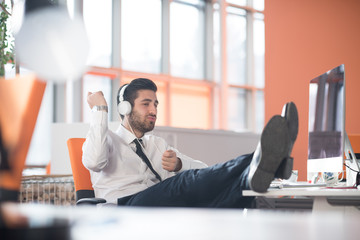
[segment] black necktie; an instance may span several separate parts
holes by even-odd
[[[136,145],[136,153],[146,164],[156,177],[159,181],[163,181],[162,180],[160,176],[154,169],[151,164],[149,160],[142,150],[142,147],[141,147],[139,142],[142,142],[142,139],[136,139],[133,141]]]

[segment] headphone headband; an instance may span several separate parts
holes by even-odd
[[[124,94],[126,87],[127,89],[128,84],[124,85],[121,89],[118,97],[119,101],[120,104],[123,100],[124,102]]]

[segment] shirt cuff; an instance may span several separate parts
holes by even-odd
[[[182,168],[178,171],[176,172],[179,173],[190,169],[190,163],[187,159],[183,157],[179,157],[182,163]]]

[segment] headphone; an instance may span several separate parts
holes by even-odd
[[[118,98],[119,102],[118,106],[118,110],[119,114],[125,116],[125,115],[129,115],[131,113],[132,109],[131,105],[129,101],[125,101],[124,98],[124,94],[125,90],[128,86],[128,83],[121,88]]]

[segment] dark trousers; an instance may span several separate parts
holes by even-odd
[[[147,189],[136,194],[118,199],[118,205],[133,206],[185,207],[199,207],[222,208],[247,208],[251,207],[254,197],[242,197],[242,190],[249,189],[249,185],[247,179],[249,170],[249,166],[252,159],[253,153],[247,155],[243,155],[224,163],[220,163],[213,166],[201,169],[193,169],[182,172],[155,185]]]

